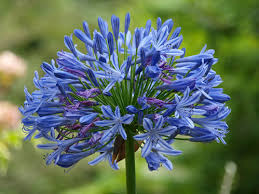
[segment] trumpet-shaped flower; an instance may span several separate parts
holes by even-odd
[[[127,135],[124,129],[122,124],[126,124],[129,125],[133,120],[134,115],[127,114],[121,117],[120,110],[121,109],[117,106],[114,113],[113,114],[112,110],[110,106],[103,106],[101,107],[103,114],[103,116],[109,119],[110,120],[104,120],[96,121],[95,124],[97,126],[105,127],[109,127],[109,129],[105,131],[100,141],[102,143],[104,143],[108,141],[119,133],[122,137],[122,138],[126,140],[127,139]]]
[[[162,128],[164,123],[164,119],[161,115],[154,127],[151,120],[147,118],[144,118],[143,122],[143,126],[144,128],[147,132],[142,134],[136,135],[135,134],[134,139],[138,141],[145,140],[145,144],[142,150],[142,157],[146,157],[151,151],[154,146],[159,145],[164,149],[169,150],[172,150],[171,146],[161,137],[168,135],[172,133],[176,130],[176,127],[174,126],[168,126],[164,128]]]

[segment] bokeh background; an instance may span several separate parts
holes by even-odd
[[[224,81],[221,85],[226,93],[230,95],[232,99],[227,103],[232,110],[228,120],[230,131],[226,139],[227,145],[212,143],[208,144],[185,142],[175,142],[175,148],[183,151],[182,155],[170,158],[175,166],[172,172],[161,168],[155,172],[149,172],[144,160],[138,157],[136,162],[137,170],[137,189],[139,194],[217,194],[229,193],[238,194],[254,194],[259,193],[258,181],[259,169],[259,86],[259,4],[257,0],[202,0],[198,1],[192,0],[81,0],[0,0],[0,124],[0,194],[86,194],[114,194],[125,193],[125,177],[124,162],[120,163],[121,171],[114,171],[105,163],[92,167],[87,164],[88,158],[82,161],[68,172],[56,166],[45,166],[44,152],[35,148],[36,142],[23,142],[23,136],[16,107],[22,105],[24,100],[23,88],[25,84],[31,92],[34,88],[32,82],[34,70],[40,70],[40,66],[43,61],[49,61],[56,56],[57,51],[65,48],[63,42],[64,35],[72,33],[74,28],[81,28],[81,24],[85,20],[89,23],[91,30],[97,28],[97,19],[99,15],[109,22],[112,14],[119,16],[123,22],[125,13],[130,12],[131,16],[131,28],[145,25],[146,20],[151,19],[154,24],[158,16],[164,21],[169,18],[173,19],[176,26],[181,26],[184,39],[182,46],[187,48],[187,55],[197,54],[206,42],[209,48],[214,48],[219,61],[213,68],[222,76]]]

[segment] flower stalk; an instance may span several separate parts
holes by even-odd
[[[126,180],[127,194],[135,194],[136,192],[136,183],[135,166],[135,145],[134,141],[133,136],[130,132],[130,130],[127,130],[126,150],[125,156],[126,176]]]

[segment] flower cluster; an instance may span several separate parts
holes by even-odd
[[[101,18],[97,18],[100,32],[96,30],[91,34],[87,22],[83,22],[83,30],[76,29],[71,36],[65,36],[64,40],[67,51],[60,50],[57,54],[58,58],[50,63],[43,62],[41,67],[45,74],[41,79],[36,71],[33,82],[38,89],[30,94],[25,87],[26,102],[20,110],[23,115],[24,131],[28,133],[25,139],[38,138],[44,138],[51,143],[38,145],[42,149],[53,150],[46,158],[46,164],[54,163],[65,168],[70,167],[82,159],[95,153],[100,153],[95,160],[89,162],[90,165],[94,165],[104,160],[108,160],[110,165],[113,169],[118,169],[117,163],[125,157],[125,142],[130,135],[135,141],[135,151],[141,148],[141,155],[146,161],[150,170],[155,170],[162,165],[168,169],[173,169],[172,164],[166,156],[182,154],[171,146],[175,139],[182,139],[194,142],[209,142],[214,140],[225,143],[224,139],[228,126],[224,120],[231,111],[224,103],[230,99],[229,95],[223,94],[223,89],[217,87],[222,81],[220,77],[211,67],[219,60],[213,56],[215,51],[211,49],[206,50],[206,45],[197,55],[185,56],[186,48],[180,48],[183,38],[180,27],[173,29],[173,22],[170,18],[163,23],[159,17],[155,28],[151,27],[151,21],[147,20],[146,27],[136,28],[133,33],[129,30],[130,20],[130,14],[125,15],[124,32],[120,32],[121,27],[119,18],[113,15],[111,19],[112,32],[109,32],[107,22]],[[83,52],[73,41],[73,37],[79,39],[85,48]]]

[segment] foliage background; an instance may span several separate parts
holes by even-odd
[[[175,147],[183,151],[182,155],[170,158],[173,162],[175,168],[171,173],[161,168],[158,172],[149,172],[145,163],[141,158],[137,157],[137,192],[143,194],[189,193],[196,194],[219,193],[225,171],[224,166],[229,161],[233,161],[237,166],[237,172],[235,176],[232,190],[232,194],[251,194],[258,193],[259,155],[258,151],[259,143],[259,123],[258,119],[259,105],[259,90],[258,86],[259,80],[259,6],[257,0],[216,0],[202,0],[198,1],[190,0],[128,0],[124,1],[114,0],[46,0],[42,1],[30,0],[0,0],[0,51],[11,50],[26,60],[29,65],[26,76],[14,82],[7,93],[0,93],[0,98],[21,106],[24,100],[23,88],[25,84],[31,92],[33,88],[32,81],[34,70],[39,70],[40,64],[44,61],[49,61],[55,57],[57,51],[64,48],[63,39],[64,35],[72,33],[74,28],[81,28],[81,24],[85,19],[90,25],[91,30],[97,27],[97,16],[101,16],[109,22],[112,14],[119,16],[123,22],[125,13],[130,12],[132,20],[131,27],[144,26],[147,19],[152,19],[153,25],[157,17],[161,17],[163,21],[169,18],[173,19],[176,26],[181,26],[184,38],[183,47],[187,47],[187,55],[198,53],[205,43],[211,48],[215,49],[219,62],[214,68],[222,77],[224,81],[221,86],[232,98],[228,105],[233,109],[227,121],[231,131],[227,138],[228,145],[224,145],[215,143],[205,144],[186,142],[176,142]],[[122,161],[120,165],[122,170],[118,171],[111,170],[106,163],[93,167],[88,167],[86,158],[66,174],[61,168],[53,166],[46,166],[43,159],[44,155],[43,151],[35,149],[35,143],[24,142],[21,150],[12,150],[8,170],[6,176],[0,176],[0,194],[36,193],[41,194],[46,193],[79,194],[83,193],[102,194],[124,193],[125,188],[124,165]],[[16,129],[18,134],[20,129]]]

